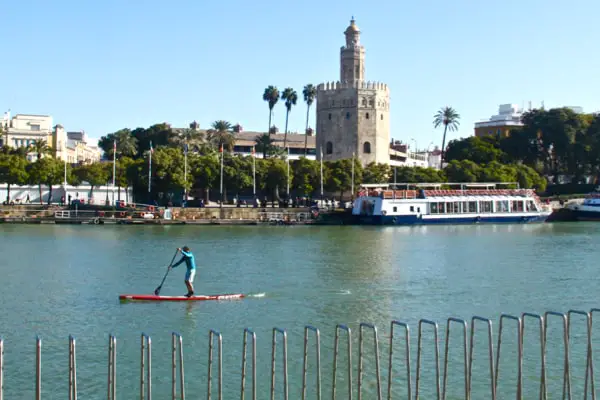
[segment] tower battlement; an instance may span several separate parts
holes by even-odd
[[[342,82],[338,81],[334,81],[322,83],[317,86],[317,90],[322,92],[327,91],[336,91],[342,89],[356,89],[379,90],[390,92],[387,84],[380,82],[359,80],[348,82],[349,81]]]

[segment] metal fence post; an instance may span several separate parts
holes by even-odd
[[[375,354],[376,374],[378,400],[382,400],[382,395],[380,374],[379,357],[379,353],[378,340],[377,329],[374,325],[367,323],[360,323],[359,336],[359,360],[358,383],[358,400],[362,399],[362,390],[361,392],[362,384],[363,362],[363,328],[369,328],[373,331],[374,337],[374,347]]]
[[[116,400],[116,342],[116,338],[112,333],[109,337],[108,362],[108,400]]]
[[[486,323],[487,327],[488,335],[488,348],[489,354],[490,376],[491,399],[496,400],[495,376],[494,359],[492,323],[489,319],[477,316],[472,317],[471,327],[469,359],[469,398],[471,397],[472,383],[472,371],[474,347],[475,321],[480,321]]]
[[[532,313],[523,313],[521,317],[522,323],[521,327],[522,329],[521,340],[524,341],[525,331],[525,327],[526,317],[534,318],[539,321],[540,336],[541,356],[540,391],[540,400],[546,400],[547,396],[546,383],[546,369],[545,344],[544,317],[540,315]],[[523,353],[524,355],[524,349],[522,344]]]
[[[336,326],[334,346],[333,376],[332,387],[332,400],[335,400],[336,389],[337,375],[337,361],[339,345],[339,333],[341,329],[347,332],[347,349],[348,371],[348,400],[352,400],[352,394],[353,390],[352,385],[352,354],[351,333],[351,329],[345,325],[338,324]]]
[[[0,337],[0,400],[3,400],[3,395],[4,383],[3,379],[4,369],[4,341],[2,337]]]
[[[434,339],[436,371],[436,391],[438,400],[440,399],[441,392],[440,389],[440,377],[439,358],[438,335],[438,325],[436,322],[424,319],[420,319],[418,326],[418,349],[417,360],[415,400],[419,400],[420,367],[422,348],[422,325],[426,324],[430,325],[434,327]]]
[[[141,335],[141,358],[140,381],[140,400],[151,400],[151,386],[152,388],[151,371],[152,367],[151,360],[151,338],[143,332]]]
[[[518,352],[517,371],[518,375],[517,382],[517,393],[516,398],[520,400],[522,397],[522,370],[523,354],[522,347],[523,343],[522,338],[522,322],[521,318],[511,315],[503,314],[500,316],[496,358],[494,386],[497,393],[497,388],[499,376],[500,356],[501,352],[502,334],[504,322],[505,319],[510,319],[517,322],[517,342]]]
[[[69,400],[77,400],[77,386],[76,363],[76,341],[74,337],[70,335],[69,338]]]
[[[218,342],[218,399],[222,400],[222,335],[218,332],[211,329],[209,333],[209,348],[208,371],[208,387],[207,400],[211,400],[212,378],[212,373],[213,351],[213,340],[216,335]]]
[[[278,333],[282,335],[283,339],[283,370],[284,376],[283,380],[284,384],[284,399],[288,400],[288,383],[287,348],[287,334],[285,330],[277,328],[273,328],[272,339],[272,356],[271,379],[271,400],[274,400],[275,396],[275,372],[276,350],[277,341],[276,338]]]
[[[544,329],[544,349],[546,350],[547,339],[548,323],[548,317],[552,315],[561,318],[563,327],[564,356],[563,390],[563,398],[572,399],[571,392],[570,372],[569,361],[570,358],[569,353],[568,324],[568,319],[566,315],[562,313],[551,311],[547,311],[544,315],[544,320],[545,324]]]
[[[252,400],[256,400],[256,395],[257,391],[256,384],[256,334],[248,328],[245,328],[243,338],[243,346],[242,369],[241,394],[241,400],[245,400],[245,384],[246,370],[247,348],[247,340],[248,334],[252,335]]]
[[[592,336],[591,313],[583,311],[575,310],[569,310],[567,314],[567,334],[570,339],[570,332],[572,315],[575,314],[584,316],[586,320],[587,347],[585,376],[584,393],[584,400],[587,400],[588,384],[588,379],[591,383],[592,400],[596,399],[595,391],[595,387],[593,367],[592,346]]]
[[[461,325],[463,329],[463,353],[464,373],[465,395],[465,399],[468,400],[470,399],[470,395],[468,387],[468,353],[467,349],[468,345],[467,332],[467,322],[461,319],[455,318],[448,318],[447,323],[446,329],[445,348],[444,367],[443,378],[442,399],[445,400],[447,392],[447,383],[448,363],[449,345],[450,331],[450,327],[452,322],[457,323]]]
[[[306,400],[307,380],[307,372],[308,350],[308,331],[310,330],[315,333],[316,343],[316,357],[317,379],[317,399],[320,400],[321,398],[321,375],[320,352],[320,333],[318,329],[309,325],[305,326],[304,333],[304,346],[303,369],[302,398],[302,400]]]
[[[36,392],[35,396],[36,400],[41,400],[41,351],[42,341],[40,337],[38,337],[40,336],[36,337]]]
[[[393,355],[394,329],[396,325],[403,327],[405,332],[405,348],[406,354],[407,386],[407,399],[412,400],[411,375],[410,346],[410,335],[409,328],[408,324],[399,321],[393,320],[391,323],[390,344],[389,355],[388,380],[388,400],[392,400],[392,385],[393,381],[392,377]]]
[[[177,396],[176,379],[177,381],[177,359],[176,355],[178,354],[179,358],[180,382],[181,400],[185,400],[185,392],[184,369],[183,356],[182,337],[178,332],[173,332],[172,335],[172,400],[176,400]]]

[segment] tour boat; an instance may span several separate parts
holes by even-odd
[[[496,187],[510,185],[506,183],[469,184],[465,183],[442,183],[410,184],[395,184],[395,189],[390,191],[390,184],[376,185],[362,185],[358,197],[354,202],[352,214],[357,224],[381,225],[411,225],[497,223],[534,223],[545,222],[552,212],[550,206],[543,204],[533,189],[500,189]],[[441,186],[450,187],[460,185],[460,189],[442,190]],[[405,190],[394,190],[399,186],[406,186]],[[517,187],[517,184],[509,184]]]
[[[600,221],[600,186],[595,191],[590,193],[586,195],[582,203],[568,203],[567,208],[571,210],[576,220],[583,221]]]

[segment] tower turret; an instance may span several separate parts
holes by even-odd
[[[341,48],[340,53],[340,82],[351,82],[364,80],[365,72],[364,62],[365,54],[364,47],[360,43],[360,31],[355,21],[353,16],[350,24],[347,28],[344,33],[346,40],[346,45]]]

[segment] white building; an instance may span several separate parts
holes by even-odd
[[[54,150],[54,155],[57,159],[73,163],[89,163],[99,161],[101,153],[97,146],[90,145],[84,132],[66,132],[63,126],[60,123],[53,127],[53,120],[52,116],[45,115],[23,114],[17,114],[11,118],[10,112],[6,112],[2,121],[2,134],[0,140],[0,147],[5,146],[16,148],[30,147],[34,146],[37,142],[42,140],[46,142],[47,146]],[[37,154],[32,151],[27,154],[28,161],[33,161],[37,158]]]

